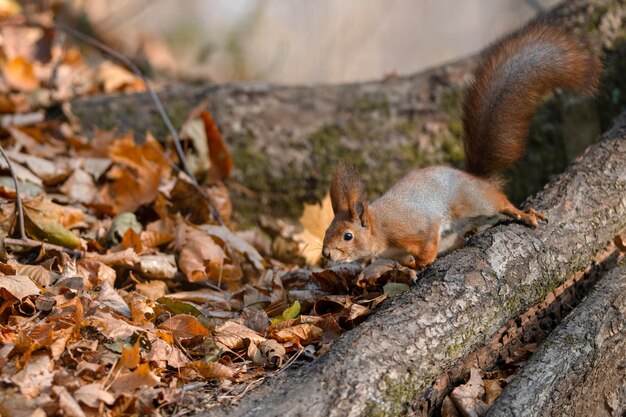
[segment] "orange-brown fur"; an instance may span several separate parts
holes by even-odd
[[[535,22],[500,40],[488,49],[475,72],[475,79],[464,97],[464,144],[466,155],[466,172],[446,167],[432,167],[411,171],[379,199],[369,204],[362,184],[355,169],[343,164],[339,165],[332,178],[330,192],[335,217],[324,237],[323,256],[334,261],[350,261],[372,256],[398,257],[407,253],[413,255],[416,266],[425,266],[432,262],[438,254],[462,244],[466,233],[496,215],[504,215],[534,228],[545,216],[532,209],[521,211],[512,204],[501,190],[498,176],[502,170],[515,162],[523,155],[529,122],[543,95],[559,88],[566,88],[582,93],[592,93],[599,82],[600,62],[581,40],[561,28]],[[444,241],[451,239],[453,243],[446,249]]]
[[[592,94],[598,85],[601,63],[597,56],[589,52],[589,46],[577,37],[573,36],[561,27],[548,25],[538,21],[496,42],[485,53],[475,73],[474,81],[466,93],[463,106],[464,140],[467,172],[483,177],[492,177],[519,160],[524,154],[526,138],[530,119],[546,94],[558,88],[565,88],[582,93]]]

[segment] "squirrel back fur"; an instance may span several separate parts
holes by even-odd
[[[530,122],[535,110],[546,94],[562,88],[585,94],[593,94],[599,82],[601,62],[586,43],[562,27],[549,25],[540,20],[532,23],[495,43],[486,50],[474,74],[475,78],[466,93],[463,105],[464,144],[466,159],[466,171],[480,177],[496,179],[501,171],[516,162],[523,156]]]

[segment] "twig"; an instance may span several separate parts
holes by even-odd
[[[192,173],[187,163],[180,139],[157,94],[141,71],[130,59],[94,38],[63,24],[54,24],[48,25],[26,20],[21,21],[12,21],[1,23],[0,27],[5,26],[16,26],[33,27],[48,30],[55,30],[60,31],[85,43],[93,47],[119,62],[130,70],[133,74],[141,79],[146,89],[172,138],[176,152],[182,166],[182,170],[171,161],[169,157],[165,154],[164,155],[176,171],[183,172],[188,178],[194,187],[209,204],[213,216],[219,225],[224,225],[216,205],[210,195],[201,187]]]
[[[12,164],[10,160],[1,145],[0,147],[0,152],[5,160],[7,164],[12,178],[14,183],[16,196],[16,203],[15,201],[17,215],[18,227],[20,239],[23,241],[27,240],[24,223],[24,217],[21,197],[20,195],[17,178],[14,171]]]
[[[71,249],[61,246],[39,241],[24,237],[19,239],[9,238],[5,238],[2,240],[4,246],[10,245],[15,246],[20,246],[34,248],[42,248],[46,250],[54,250],[66,253],[71,256],[75,258],[80,258],[83,256],[83,252]]]

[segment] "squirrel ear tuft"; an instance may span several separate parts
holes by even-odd
[[[364,187],[355,168],[342,162],[336,167],[331,181],[330,192],[331,201],[334,213],[336,214],[343,211],[348,211],[353,218],[360,218],[364,228],[368,223],[364,220],[367,209],[367,199],[365,194]]]

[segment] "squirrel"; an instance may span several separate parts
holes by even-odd
[[[412,254],[415,267],[422,268],[434,261],[438,254],[460,247],[465,243],[465,235],[478,225],[492,223],[503,215],[534,228],[540,220],[547,220],[543,214],[530,208],[523,211],[514,206],[503,192],[502,171],[523,157],[531,118],[546,94],[562,88],[590,95],[597,89],[602,63],[585,42],[565,29],[542,21],[535,21],[495,42],[484,52],[474,73],[474,79],[464,95],[463,110],[463,141],[466,159],[464,171],[445,166],[436,166],[413,170],[401,179],[381,197],[369,205],[361,180],[353,167],[340,163],[333,174],[330,189],[334,219],[325,233],[321,255],[333,262],[350,262],[370,257],[400,258]]]

